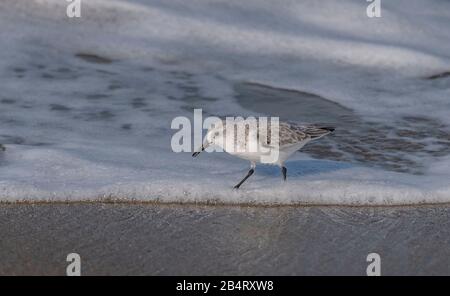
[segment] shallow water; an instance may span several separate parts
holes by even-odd
[[[318,95],[299,91],[282,89],[253,83],[243,83],[236,85],[237,101],[244,107],[259,113],[270,114],[286,120],[298,121],[300,118],[302,122],[330,124],[337,127],[333,135],[307,145],[302,151],[316,158],[323,158],[348,162],[357,162],[368,166],[379,167],[390,170],[417,174],[421,174],[430,158],[450,155],[450,130],[447,125],[431,117],[405,116],[399,118],[392,122],[379,122],[359,116],[352,110]]]

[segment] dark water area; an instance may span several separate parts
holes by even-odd
[[[278,116],[282,120],[298,121],[308,123],[319,123],[336,126],[336,130],[332,135],[306,145],[302,151],[316,158],[325,158],[339,161],[356,162],[369,166],[378,167],[392,171],[422,174],[425,164],[423,159],[442,157],[450,154],[450,128],[439,121],[430,117],[404,116],[392,122],[383,122],[366,120],[352,110],[316,94],[293,90],[283,89],[255,83],[242,83],[235,86],[237,100],[244,108],[272,116]]]
[[[82,275],[365,275],[367,267],[366,256],[373,251],[381,256],[381,275],[450,275],[450,209],[449,205],[410,207],[244,207],[159,205],[145,204],[113,204],[87,203],[61,204],[0,204],[0,275],[64,275],[67,266],[66,255],[73,252],[80,254]]]

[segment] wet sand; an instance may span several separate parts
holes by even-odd
[[[450,205],[403,207],[251,207],[225,206],[165,205],[147,204],[55,203],[51,204],[0,204],[0,275],[65,275],[67,253],[75,252],[80,254],[82,275],[365,275],[367,254],[374,252],[381,254],[382,275],[450,275]]]

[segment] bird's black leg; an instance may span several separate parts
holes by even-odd
[[[281,170],[282,170],[283,180],[286,181],[287,175],[287,168],[283,166]]]
[[[234,185],[234,189],[239,189],[239,188],[254,172],[254,168],[252,167],[248,172],[246,176],[235,186]]]

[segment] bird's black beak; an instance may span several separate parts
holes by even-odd
[[[192,157],[197,157],[201,152],[205,150],[204,146],[202,144],[201,151],[194,152],[192,155]]]

